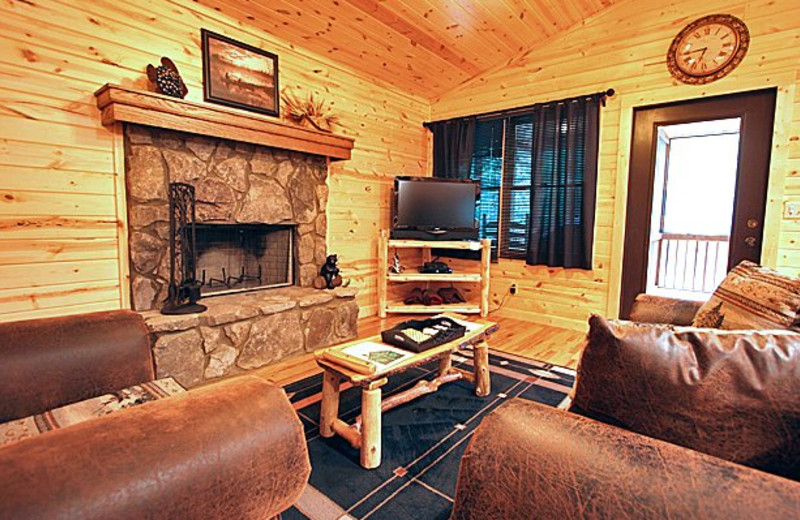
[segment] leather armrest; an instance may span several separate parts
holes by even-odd
[[[0,449],[0,518],[23,518],[27,520],[107,519],[124,520],[194,518],[209,520],[265,520],[288,508],[302,493],[311,470],[301,424],[283,390],[255,377],[244,376],[204,387],[12,444]]]
[[[5,323],[0,324],[0,422],[36,414],[64,405],[152,380],[155,377],[148,331],[140,315],[134,312],[121,310]]]
[[[696,314],[704,302],[643,294],[639,294],[636,298],[629,317],[630,321],[645,323],[658,323],[685,326],[691,325]]]
[[[558,518],[655,518],[690,519],[698,518],[728,520],[743,518],[775,519],[793,517],[800,509],[800,483],[765,473],[573,414],[515,398],[489,414],[478,428],[461,462],[452,520]]]

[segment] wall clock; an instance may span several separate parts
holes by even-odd
[[[739,19],[731,15],[723,14],[712,14],[694,21],[685,27],[673,40],[667,54],[667,66],[672,76],[684,83],[697,85],[713,82],[727,75],[739,65],[748,50],[750,38],[746,25]]]

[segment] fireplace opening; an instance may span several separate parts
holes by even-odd
[[[197,275],[201,285],[201,294],[206,296],[293,285],[294,280],[293,265],[293,246],[294,226],[286,225],[243,224],[196,224]]]

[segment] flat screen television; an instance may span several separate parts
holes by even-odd
[[[470,180],[402,176],[395,179],[392,209],[392,238],[432,240],[472,240],[478,238],[478,230],[475,215],[481,187],[477,182]]]

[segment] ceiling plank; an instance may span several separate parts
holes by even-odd
[[[413,45],[419,44],[432,53],[440,56],[453,65],[472,75],[480,74],[483,70],[452,51],[447,45],[424,32],[420,27],[409,22],[405,19],[396,15],[381,3],[374,0],[345,0],[409,39]]]

